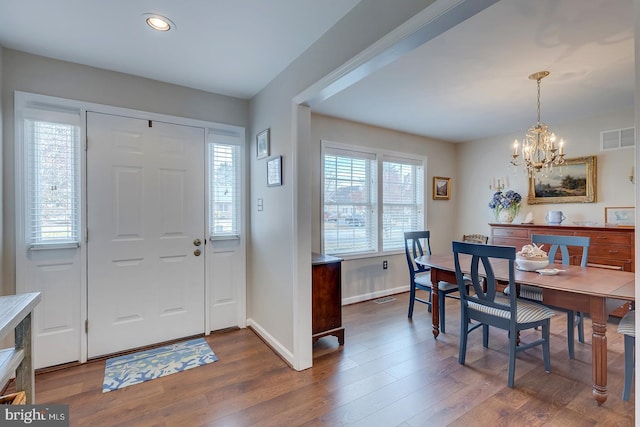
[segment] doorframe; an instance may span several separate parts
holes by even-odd
[[[243,176],[241,193],[242,221],[241,246],[246,249],[247,219],[247,152],[246,131],[245,127],[144,111],[52,96],[20,91],[14,91],[14,127],[15,131],[14,146],[15,172],[15,204],[14,208],[16,233],[14,248],[15,253],[16,293],[20,290],[18,279],[20,275],[20,269],[25,268],[18,259],[18,251],[25,247],[24,222],[24,151],[22,147],[22,126],[23,110],[27,108],[46,109],[76,113],[80,115],[81,139],[82,149],[80,178],[81,184],[81,225],[82,241],[80,245],[80,278],[79,289],[81,305],[80,310],[80,325],[77,325],[80,332],[80,351],[79,360],[82,364],[87,361],[88,347],[88,337],[82,324],[88,319],[87,234],[87,176],[86,161],[87,131],[86,115],[88,111],[146,120],[150,120],[180,125],[203,128],[205,132],[204,146],[206,150],[210,135],[219,135],[237,140],[243,148],[242,163]],[[211,276],[207,263],[205,267],[205,308],[203,328],[207,336],[211,331],[210,326],[211,311],[209,300],[212,292],[210,280]],[[246,326],[246,278],[242,283],[238,293],[243,297],[240,303],[239,316],[244,316],[238,324],[242,327]],[[208,227],[208,216],[205,211],[205,227]],[[206,178],[208,171],[205,166],[205,186],[208,190]],[[205,193],[205,210],[208,202],[208,193]]]

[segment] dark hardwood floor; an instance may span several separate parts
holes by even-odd
[[[623,381],[623,341],[612,322],[608,329],[608,377],[609,399],[599,408],[591,395],[591,338],[589,333],[584,344],[576,343],[576,360],[568,360],[565,334],[566,316],[558,314],[552,322],[552,374],[544,373],[539,347],[519,354],[516,364],[516,382],[514,390],[507,387],[507,338],[502,331],[492,330],[489,349],[482,348],[480,329],[471,335],[466,366],[458,365],[459,314],[458,301],[447,299],[447,333],[434,340],[425,306],[418,304],[412,321],[406,318],[408,294],[400,294],[392,301],[381,304],[371,301],[344,307],[345,347],[339,347],[335,337],[323,337],[314,346],[314,368],[301,372],[293,371],[250,330],[238,330],[210,335],[207,340],[219,359],[216,363],[108,393],[101,392],[105,361],[101,361],[36,375],[36,403],[62,403],[70,405],[70,426],[337,426],[341,425],[382,426],[634,426],[635,389],[628,403],[621,400]],[[585,326],[590,332],[591,324],[587,318]]]

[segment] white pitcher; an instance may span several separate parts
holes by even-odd
[[[549,224],[559,225],[562,221],[566,219],[567,218],[563,215],[562,211],[548,211],[547,216],[546,214],[545,218]]]

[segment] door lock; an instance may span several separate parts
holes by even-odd
[[[201,253],[200,249],[196,249],[194,252],[195,257],[196,256],[199,256]]]
[[[195,246],[200,246],[202,242],[201,241],[201,240],[197,238],[198,239],[195,239],[193,243],[194,243]]]

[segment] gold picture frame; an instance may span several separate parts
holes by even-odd
[[[543,175],[541,174],[535,174],[529,181],[528,204],[584,203],[591,203],[596,202],[596,156],[589,156],[580,158],[566,159],[562,166],[554,166],[552,173]]]
[[[433,200],[449,200],[451,196],[451,178],[447,177],[441,177],[433,176]]]

